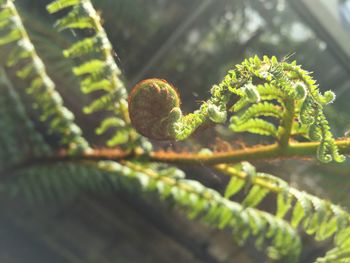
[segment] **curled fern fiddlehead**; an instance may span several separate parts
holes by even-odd
[[[129,97],[130,116],[133,126],[142,134],[152,139],[167,140],[183,140],[190,136],[199,126],[209,121],[216,123],[225,123],[227,116],[226,104],[228,101],[222,94],[222,89],[215,84],[211,90],[213,97],[202,105],[199,110],[184,116],[180,108],[180,101],[177,90],[164,80],[156,79],[148,79],[141,82],[134,87]]]
[[[142,81],[135,86],[129,96],[129,115],[134,127],[143,135],[150,138],[159,140],[170,139],[173,137],[173,126],[176,121],[181,118],[180,100],[176,90],[168,83],[164,80],[158,79],[148,79],[143,81]]]
[[[281,148],[288,148],[291,137],[299,135],[312,140],[320,141],[317,156],[320,161],[329,162],[333,160],[340,162],[345,159],[339,153],[329,126],[328,122],[323,113],[323,107],[333,101],[335,96],[331,90],[321,94],[316,83],[308,72],[304,70],[294,62],[290,63],[283,61],[279,62],[275,57],[269,58],[265,56],[262,60],[257,57],[247,59],[230,71],[218,85],[214,85],[211,90],[211,97],[201,105],[199,109],[188,115],[182,115],[178,103],[174,103],[171,99],[162,99],[163,94],[173,94],[173,98],[178,102],[177,95],[170,85],[160,84],[167,82],[155,79],[147,80],[135,88],[157,86],[164,86],[169,91],[149,92],[160,90],[156,88],[147,88],[148,92],[135,92],[129,99],[129,105],[133,108],[131,115],[133,124],[140,133],[151,138],[183,140],[190,136],[198,127],[207,122],[225,123],[229,112],[234,113],[230,120],[229,128],[234,132],[246,132],[275,137]],[[234,95],[239,96],[239,100],[228,110],[227,106]],[[138,117],[137,122],[135,116],[153,116],[149,120],[150,125],[141,122],[146,122],[144,117]],[[132,102],[136,94],[145,96],[136,103]],[[156,118],[155,112],[163,113]],[[274,120],[265,119],[271,116]],[[151,107],[145,107],[146,103]],[[157,99],[152,98],[153,94]],[[140,107],[136,107],[139,103]]]

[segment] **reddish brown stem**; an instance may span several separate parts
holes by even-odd
[[[289,144],[287,148],[283,148],[278,144],[264,145],[260,145],[244,149],[235,150],[224,152],[215,152],[211,154],[206,154],[185,152],[181,153],[173,152],[156,151],[148,154],[141,152],[127,152],[117,149],[95,149],[89,152],[74,156],[70,155],[65,151],[58,152],[56,155],[44,157],[28,159],[21,163],[4,172],[12,172],[16,170],[31,166],[58,162],[75,161],[88,161],[111,160],[116,161],[136,159],[137,157],[140,161],[145,160],[151,162],[159,162],[176,164],[209,165],[214,165],[224,163],[236,163],[242,161],[267,160],[299,158],[309,158],[315,156],[319,142],[295,142]],[[336,143],[342,154],[350,154],[350,138],[336,139]]]

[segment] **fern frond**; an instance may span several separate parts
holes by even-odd
[[[321,141],[317,155],[322,162],[328,162],[332,160],[339,162],[344,161],[344,157],[339,154],[328,124],[323,112],[323,106],[333,101],[335,96],[330,90],[321,95],[315,82],[310,75],[310,73],[304,70],[294,62],[288,63],[284,61],[278,62],[275,57],[269,58],[265,56],[262,61],[257,57],[246,60],[241,64],[236,67],[234,78],[231,71],[225,78],[223,82],[219,85],[223,90],[225,86],[231,91],[242,98],[230,109],[233,111],[242,113],[232,118],[232,130],[236,132],[248,131],[266,135],[276,135],[279,139],[281,143],[287,145],[291,135],[296,134],[304,135],[305,131],[301,133],[295,129],[303,125],[303,130],[309,130],[310,138]],[[270,132],[262,131],[262,123],[255,120],[257,116],[251,113],[256,111],[259,117],[272,116],[280,120],[280,126],[277,130],[276,134]],[[283,111],[279,116],[271,112],[273,111],[264,112],[265,108],[260,109],[260,115],[256,109],[265,103],[272,100],[279,102],[275,107],[282,107]],[[242,118],[242,123],[247,122],[247,117],[253,120],[248,129],[243,129],[235,128]],[[257,103],[252,100],[252,92],[247,93],[247,90],[252,90],[259,95],[260,102]],[[260,83],[255,85],[254,81]],[[257,125],[255,130],[253,125]]]
[[[3,68],[0,68],[0,149],[0,165],[1,169],[4,169],[20,162],[29,156],[43,156],[51,153],[51,150],[42,137],[35,129],[33,123],[27,115],[20,98],[6,74]]]
[[[83,29],[88,28],[94,34],[79,40],[63,52],[65,57],[74,58],[79,57],[79,65],[73,69],[74,74],[81,77],[81,90],[85,93],[90,93],[100,91],[101,95],[92,101],[90,105],[85,108],[84,112],[90,114],[99,111],[104,111],[111,112],[115,118],[118,118],[125,123],[126,128],[120,131],[117,126],[112,139],[107,142],[107,146],[123,144],[126,148],[138,143],[140,139],[130,125],[130,122],[128,114],[127,93],[123,83],[120,78],[121,73],[113,58],[113,49],[101,24],[100,18],[89,0],[79,0],[75,1],[61,0],[56,0],[47,6],[47,10],[51,13],[55,13],[66,8],[71,8],[67,15],[58,20],[56,24],[57,30],[72,29]],[[101,133],[104,129],[100,127],[96,127]],[[128,134],[126,139],[126,132]]]
[[[185,210],[190,218],[197,218],[214,227],[220,229],[226,228],[231,230],[234,238],[238,244],[243,245],[250,236],[256,238],[256,245],[259,250],[266,247],[268,255],[273,258],[283,258],[287,262],[297,262],[300,251],[300,241],[297,234],[288,223],[268,213],[252,208],[246,208],[235,202],[228,200],[215,191],[208,188],[196,181],[185,179],[183,171],[170,167],[165,167],[155,164],[143,164],[132,162],[121,164],[111,161],[101,161],[97,163],[84,164],[80,163],[59,163],[51,165],[42,165],[18,171],[5,189],[5,191],[17,193],[18,197],[22,197],[32,203],[60,202],[74,198],[81,191],[95,191],[105,193],[120,188],[134,192],[136,190],[141,192],[148,191],[156,192],[161,199],[172,200],[180,207]]]
[[[199,109],[187,115],[183,115],[179,106],[179,98],[176,94],[168,98],[169,104],[164,102],[164,94],[172,94],[176,93],[173,87],[164,80],[156,79],[143,80],[134,87],[129,100],[129,105],[133,106],[132,115],[136,117],[132,119],[135,127],[142,134],[152,136],[153,132],[146,130],[157,126],[164,136],[156,136],[156,139],[168,139],[183,140],[190,136],[197,128],[208,122],[222,124],[226,122],[227,115],[227,106],[232,99],[233,95],[238,95],[240,99],[228,110],[235,113],[230,120],[230,129],[234,132],[247,132],[276,137],[280,149],[286,149],[290,144],[291,136],[298,135],[304,136],[308,130],[311,135],[317,134],[317,138],[320,142],[317,153],[318,159],[323,162],[335,161],[340,162],[344,161],[344,157],[340,155],[323,112],[323,106],[334,100],[334,95],[330,90],[321,95],[318,88],[308,72],[301,69],[295,62],[289,63],[283,61],[279,62],[276,57],[269,58],[265,56],[261,59],[256,56],[253,58],[247,59],[228,72],[221,83],[210,88],[211,97],[201,105]],[[147,116],[153,117],[149,124],[141,125],[137,123],[138,116]],[[151,101],[158,104],[156,109],[151,105],[145,107],[143,101]],[[170,114],[174,114],[175,118]]]
[[[13,67],[21,62],[22,68],[17,71],[17,76],[24,79],[30,83],[27,92],[32,98],[34,108],[37,108],[41,115],[41,119],[48,122],[50,131],[60,135],[62,144],[66,145],[74,152],[88,149],[88,142],[82,137],[80,128],[74,122],[74,116],[68,109],[64,107],[62,100],[59,94],[56,90],[54,84],[47,74],[43,63],[37,54],[31,42],[18,14],[15,6],[11,0],[7,0],[0,6],[1,12],[0,19],[6,19],[10,22],[0,30],[7,32],[7,35],[0,37],[0,45],[11,44],[12,47],[7,62],[8,67]]]
[[[138,180],[142,185],[145,190],[157,191],[161,198],[165,199],[170,198],[174,200],[181,207],[186,209],[191,218],[200,218],[212,226],[220,229],[224,228],[228,228],[232,229],[235,240],[242,246],[250,235],[258,239],[256,243],[258,249],[263,242],[271,241],[270,246],[267,250],[270,257],[275,258],[285,258],[286,262],[296,262],[300,249],[300,242],[296,233],[282,220],[278,219],[267,213],[251,208],[244,208],[239,204],[228,200],[215,191],[207,188],[199,182],[182,178],[175,178],[162,176],[158,173],[134,163],[128,163],[124,167],[119,164],[111,162],[103,162],[100,167],[111,172],[122,172],[123,176],[132,177]]]
[[[255,172],[254,168],[250,164],[252,172],[248,172],[240,166],[219,165],[215,167],[223,173],[232,177],[226,189],[226,197],[231,197],[242,189],[250,188],[243,203],[247,206],[255,206],[259,204],[268,193],[273,193],[277,195],[276,217],[290,221],[292,227],[295,228],[302,226],[306,233],[314,236],[315,240],[322,241],[334,235],[335,241],[335,248],[328,252],[325,258],[320,259],[316,262],[347,262],[345,261],[336,261],[335,254],[340,257],[344,257],[350,246],[350,243],[346,246],[339,245],[337,240],[341,239],[343,231],[349,229],[350,225],[350,214],[342,208],[327,201],[314,196],[291,187],[286,182],[279,178],[268,174]],[[289,213],[289,219],[285,219]],[[242,164],[247,167],[247,163]]]

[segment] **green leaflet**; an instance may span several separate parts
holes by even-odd
[[[95,81],[87,83],[82,84],[81,88],[82,92],[86,94],[94,92],[94,91],[103,90],[109,91],[110,90],[113,88],[110,82],[106,79],[103,79],[99,81]]]
[[[112,147],[117,146],[115,145],[120,145],[128,142],[129,138],[129,130],[127,129],[118,129],[112,138],[110,138],[107,142],[107,146]]]
[[[246,207],[254,207],[261,203],[262,201],[269,192],[269,190],[268,190],[256,185],[254,185],[244,200],[243,199],[242,205]]]
[[[79,66],[74,68],[73,71],[75,75],[79,76],[87,74],[98,74],[102,71],[103,71],[106,65],[105,61],[103,61],[95,59],[96,60],[93,60],[86,62]]]
[[[239,117],[234,116],[230,119],[230,123],[231,123],[229,127],[232,131],[237,132],[249,132],[264,135],[276,137],[277,136],[277,132],[276,127],[272,124],[268,122],[261,119],[256,118],[250,119],[246,122],[240,123]]]
[[[113,101],[116,99],[124,97],[122,93],[116,93],[112,96],[111,94],[107,94],[102,96],[95,100],[91,102],[91,104],[84,107],[83,109],[84,113],[89,114],[105,109],[116,110],[120,109],[122,105],[126,105],[124,106],[127,107],[125,102],[123,102],[121,101],[119,105],[113,105]],[[121,121],[124,121],[122,118]]]
[[[111,49],[110,43],[107,41],[107,37],[102,33],[104,32],[99,32],[94,36],[90,38],[86,38],[80,41],[75,43],[70,47],[63,52],[64,56],[73,58],[93,53],[98,53],[101,48],[101,47],[105,49]]]
[[[326,225],[330,210],[327,206],[329,205],[324,201],[317,198],[311,198],[311,202],[314,210],[313,215],[304,220],[304,226],[306,233],[311,235],[316,233],[316,231],[319,232]],[[318,237],[318,235],[315,236]]]
[[[263,103],[258,103],[254,104],[246,110],[243,114],[239,116],[238,121],[242,123],[247,121],[250,119],[257,117],[263,116],[267,116],[274,117],[278,119],[282,117],[283,116],[283,112],[281,107],[277,106],[274,104],[266,102],[261,102]]]
[[[237,177],[232,177],[229,182],[225,190],[225,195],[224,193],[225,198],[230,198],[242,189],[242,188],[245,184],[245,181]]]
[[[58,1],[54,1],[50,4],[47,7],[48,12],[53,13],[57,12],[65,8],[76,5],[82,1],[80,0],[56,0]]]
[[[302,221],[305,216],[310,216],[312,211],[311,201],[310,200],[306,198],[305,194],[302,192],[298,192],[293,189],[292,190],[293,194],[296,199],[297,202],[295,206],[294,207],[292,215],[291,224],[293,227],[297,227]]]
[[[74,29],[81,29],[94,28],[94,24],[93,17],[95,15],[95,11],[89,1],[80,1],[80,3],[74,6],[72,10],[64,17],[58,20],[55,24],[55,25],[59,31],[61,31],[69,28]]]
[[[12,30],[7,34],[3,36],[1,36],[0,41],[0,45],[4,45],[17,41],[21,39],[21,33],[19,29],[16,29]]]
[[[283,218],[285,215],[290,209],[292,205],[292,199],[289,195],[289,194],[283,191],[277,195],[277,207],[276,216],[279,218]]]
[[[100,135],[101,134],[102,134],[112,127],[116,127],[120,128],[121,127],[125,127],[125,122],[119,118],[114,117],[110,117],[103,120],[100,126],[96,130],[96,134]]]

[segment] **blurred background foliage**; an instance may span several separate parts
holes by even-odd
[[[322,90],[333,89],[337,95],[337,101],[327,108],[327,115],[336,136],[342,136],[349,129],[350,59],[341,48],[342,44],[325,30],[323,24],[315,22],[307,11],[304,0],[140,0],[94,0],[94,4],[102,15],[103,23],[115,50],[115,59],[122,70],[125,83],[129,90],[140,80],[150,77],[164,78],[175,85],[181,94],[183,111],[188,112],[197,108],[198,102],[208,97],[210,87],[221,79],[228,70],[245,58],[254,55],[275,55],[281,59],[297,60],[305,69],[313,72]],[[211,262],[260,262],[261,256],[251,246],[241,249],[233,246],[228,236],[188,222],[175,211],[171,212],[161,204],[142,200],[141,196],[131,197],[122,192],[111,196],[101,196],[94,193],[72,203],[61,205],[59,209],[45,206],[34,212],[15,211],[16,207],[9,205],[7,216],[1,217],[0,242],[0,256],[3,262]],[[67,105],[74,113],[86,136],[98,146],[102,145],[103,139],[95,135],[93,129],[101,118],[100,114],[86,115],[82,114],[82,105],[86,105],[89,98],[81,95],[77,78],[70,72],[75,62],[63,58],[62,51],[78,34],[72,31],[58,34],[53,27],[54,17],[48,15],[45,8],[49,0],[17,0],[21,15],[39,54],[46,63],[49,74],[55,82]],[[350,181],[347,177],[350,173],[349,162],[335,165],[322,165],[315,161],[281,161],[269,163],[257,163],[259,170],[272,173],[282,177],[297,187],[349,207],[349,193]],[[159,149],[190,150],[196,151],[201,147],[223,150],[241,145],[242,139],[247,144],[258,141],[254,136],[244,137],[228,134],[221,126],[203,130],[185,143],[156,143]],[[199,179],[214,188],[221,189],[227,180],[207,169],[181,167],[186,170],[189,177]],[[301,262],[309,262],[316,256],[323,253],[323,248],[328,243],[316,245],[304,238],[307,245]],[[331,8],[342,8],[336,1],[313,0],[315,10],[322,8],[331,13]],[[75,238],[58,232],[68,232],[76,227]],[[46,136],[51,143],[57,143],[57,138]],[[267,201],[265,205],[267,210],[271,210],[271,204]],[[341,32],[343,26],[339,21],[336,25]],[[51,225],[55,225],[55,232],[48,231]],[[149,235],[153,236],[149,244],[145,243]],[[18,81],[14,84],[19,87],[25,84]],[[7,50],[1,50],[2,58]]]

